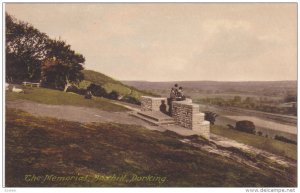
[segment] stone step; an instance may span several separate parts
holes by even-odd
[[[142,112],[138,112],[138,114],[147,118],[151,119],[155,121],[161,122],[166,121],[173,121],[175,120],[171,117],[162,113],[163,112],[155,111],[140,111]]]
[[[173,125],[175,124],[174,120],[164,120],[156,121],[150,118],[147,118],[147,117],[135,112],[131,112],[130,115],[140,119],[150,124],[151,125],[157,126],[162,125]]]
[[[174,125],[175,123],[175,121],[160,121],[159,124],[162,125]]]

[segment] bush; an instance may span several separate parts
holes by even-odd
[[[203,112],[205,113],[205,117],[204,118],[205,120],[210,122],[211,125],[215,125],[214,124],[217,116],[218,115],[212,112],[206,111],[207,112]]]
[[[125,95],[127,96],[125,96],[120,100],[122,101],[133,104],[140,105],[141,105],[141,102],[137,99],[131,96]]]
[[[108,98],[114,100],[118,100],[119,94],[118,92],[114,91],[113,91],[108,94]]]
[[[88,90],[85,94],[85,99],[92,99],[92,95],[91,91]]]
[[[240,131],[248,133],[255,134],[255,126],[253,122],[246,120],[242,120],[244,121],[240,121],[236,122],[236,126],[235,128]]]
[[[286,102],[297,102],[297,96],[295,95],[287,95],[284,100]]]
[[[258,130],[257,135],[262,136],[263,134],[260,130],[259,132]]]
[[[82,89],[75,86],[76,85],[72,85],[68,87],[66,91],[67,92],[71,92],[81,95],[85,95],[86,91],[86,89]]]
[[[289,139],[285,137],[281,136],[278,136],[276,134],[274,139],[288,143],[295,144],[297,144],[297,142]]]
[[[103,97],[107,97],[107,95],[108,95],[106,91],[102,86],[92,83],[88,86],[87,90],[90,90],[93,96]]]
[[[74,85],[72,85],[68,87],[66,91],[67,92],[72,92],[77,93],[78,88]]]

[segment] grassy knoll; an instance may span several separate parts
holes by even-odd
[[[95,97],[91,100],[84,99],[84,96],[72,93],[68,93],[56,90],[43,88],[36,88],[24,87],[24,89],[25,93],[14,93],[10,91],[6,92],[6,100],[12,100],[23,99],[32,101],[40,103],[58,105],[66,105],[81,106],[97,108],[102,110],[109,111],[126,111],[126,108],[120,106],[113,103],[109,100],[103,98]]]
[[[12,109],[6,109],[6,163],[5,168],[6,186],[10,187],[37,186],[184,186],[207,187],[222,187],[226,186],[237,187],[245,186],[249,187],[262,186],[295,186],[295,182],[289,180],[283,175],[279,175],[269,170],[265,171],[254,169],[223,157],[217,156],[183,143],[178,140],[181,136],[168,132],[150,131],[139,126],[110,123],[84,124],[48,118],[35,117],[25,112]],[[88,176],[82,181],[71,180],[59,181],[60,177],[53,181],[47,180],[43,181],[47,175],[62,176]],[[41,180],[29,181],[25,180],[25,175],[32,175],[41,176]],[[125,180],[116,180],[116,177],[125,175]],[[134,175],[147,177],[145,178],[133,178]]]
[[[297,145],[283,142],[276,140],[256,135],[254,135],[242,132],[224,127],[217,125],[215,125],[211,127],[211,132],[215,134],[229,138],[245,144],[265,150],[273,153],[291,158],[295,160],[297,159]]]
[[[118,92],[119,94],[124,95],[130,96],[135,98],[138,99],[143,95],[147,95],[154,96],[154,94],[152,93],[136,89],[136,88],[129,86],[126,85],[121,82],[114,79],[103,74],[102,73],[90,70],[83,70],[83,72],[85,79],[79,86],[82,88],[86,88],[90,83],[95,83],[95,84],[103,86],[103,87],[108,93],[114,90]]]

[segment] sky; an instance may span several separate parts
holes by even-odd
[[[104,3],[82,4],[18,4],[6,3],[5,10],[18,19],[29,23],[53,38],[64,40],[69,44],[73,50],[84,55],[86,59],[85,68],[101,72],[119,80],[174,81],[201,80],[228,81],[263,81],[286,80],[297,80],[297,3],[291,3]]]

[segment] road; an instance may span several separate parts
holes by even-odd
[[[295,126],[297,125],[297,116],[286,115],[280,114],[270,113],[253,110],[244,109],[233,107],[220,107],[212,105],[209,105],[199,104],[200,108],[203,109],[215,111],[221,113],[219,114],[234,115],[244,115],[260,117],[261,118],[279,123]]]
[[[97,108],[82,107],[65,105],[54,105],[42,104],[26,100],[16,100],[12,101],[7,101],[6,106],[10,108],[15,108],[23,110],[37,116],[51,117],[70,121],[83,122],[111,122],[129,124],[136,124],[145,125],[144,121],[140,120],[136,120],[134,117],[128,116],[128,112],[109,112],[97,109]]]
[[[214,106],[202,105],[200,103],[200,111],[210,111],[214,112],[218,114],[215,124],[225,126],[231,125],[234,127],[237,121],[246,120],[252,121],[256,127],[256,132],[261,132],[263,136],[266,136],[273,139],[276,135],[285,137],[293,141],[297,141],[297,124],[293,121],[289,121],[294,119],[294,117],[288,116],[284,116],[267,113],[269,117],[263,116],[266,114],[262,112],[255,114],[254,113],[258,111],[252,111],[249,113],[247,109],[246,111],[240,110],[236,111],[236,110],[231,111],[230,109],[218,108]],[[286,121],[281,121],[285,119],[286,117]],[[280,116],[280,119],[276,119]]]

